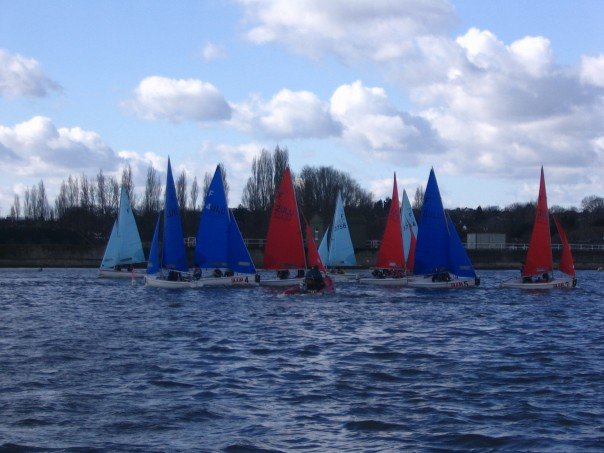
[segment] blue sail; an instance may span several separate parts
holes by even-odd
[[[147,263],[147,267],[146,274],[151,275],[158,273],[160,269],[159,244],[159,233],[162,213],[160,212],[157,219],[152,240]]]
[[[447,221],[450,239],[449,242],[449,263],[448,270],[454,274],[461,277],[476,277],[475,271],[453,223],[450,217],[447,214]]]
[[[328,263],[329,256],[328,241],[330,226],[326,229],[326,230],[320,243],[318,250],[318,252],[322,262],[326,265],[330,265]]]
[[[221,168],[219,164],[215,171],[213,178],[206,194],[196,238],[196,244],[194,254],[194,263],[196,267],[205,268],[228,268],[228,230],[230,222]]]
[[[233,214],[230,210],[229,215],[230,220],[229,224],[228,235],[229,244],[228,251],[228,267],[235,272],[242,273],[255,274],[256,270],[246,246]]]
[[[420,218],[415,254],[414,274],[429,274],[440,268],[448,268],[449,264],[449,234],[444,210],[439,190],[433,168],[431,169],[424,197]]]
[[[162,268],[184,272],[188,271],[188,266],[181,221],[175,187],[169,158],[168,163],[167,179],[165,193],[164,216],[164,234],[163,239]]]
[[[106,269],[119,265],[124,266],[144,262],[145,258],[140,237],[126,188],[122,187],[121,189],[119,209],[117,220],[114,224],[108,244],[102,261],[101,268]]]
[[[331,231],[331,235],[329,243],[329,253],[328,266],[333,266],[348,265],[352,266],[356,265],[356,259],[348,225],[343,205],[341,194],[338,193]]]

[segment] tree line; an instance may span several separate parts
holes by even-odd
[[[163,207],[163,186],[159,172],[150,165],[147,170],[144,189],[136,196],[131,166],[126,165],[119,178],[105,175],[101,169],[95,177],[69,175],[61,184],[59,194],[51,205],[43,181],[25,190],[22,199],[16,194],[7,221],[33,222],[75,230],[94,241],[102,241],[106,239],[118,210],[120,186],[125,188],[131,201],[143,240],[150,241],[156,217]],[[306,165],[297,173],[292,173],[300,212],[308,220],[319,218],[325,227],[331,222],[337,193],[341,192],[349,223],[362,226],[366,239],[379,239],[382,235],[391,199],[374,200],[372,194],[364,189],[348,174],[332,167]],[[278,146],[271,152],[265,149],[253,159],[251,172],[243,191],[241,204],[233,211],[245,238],[265,238],[274,195],[284,170],[289,164],[289,150]],[[508,241],[527,242],[530,236],[535,210],[535,202],[512,204],[502,209],[496,206],[452,209],[448,211],[463,239],[466,232],[505,233]],[[549,209],[560,218],[571,241],[598,242],[604,239],[604,198],[593,195],[583,198],[580,208],[567,209],[555,206]],[[185,234],[195,234],[204,197],[213,176],[206,172],[200,187],[196,176],[190,183],[184,170],[174,178]],[[418,221],[424,193],[423,187],[416,187],[412,203]],[[228,196],[227,170],[221,163],[223,179]]]

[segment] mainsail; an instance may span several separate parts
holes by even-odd
[[[409,199],[405,190],[403,192],[403,197],[401,217],[403,240],[403,245],[404,255],[407,271],[412,272],[414,267],[416,243],[418,231],[418,226]]]
[[[290,169],[286,167],[281,182],[276,192],[274,204],[272,210],[265,248],[264,263],[263,268],[268,269],[304,269],[306,265],[300,221]]]
[[[538,275],[544,273],[552,272],[553,268],[553,262],[550,231],[549,217],[543,167],[542,166],[541,171],[540,186],[535,219],[522,275],[527,276]]]
[[[172,172],[170,160],[168,158],[168,165],[164,209],[164,231],[162,248],[161,267],[164,269],[176,270],[184,272],[188,271],[188,266],[181,221],[175,187]]]
[[[345,214],[341,193],[338,193],[336,203],[333,220],[331,227],[331,233],[329,242],[327,266],[331,266],[356,266],[356,259],[347,220]]]
[[[119,265],[130,265],[144,262],[145,260],[141,240],[126,189],[121,187],[119,211],[118,216],[113,226],[112,230],[101,265],[101,269],[109,269]]]
[[[395,173],[394,178],[392,197],[390,208],[383,237],[380,246],[376,263],[376,267],[381,268],[394,268],[403,269],[405,266],[405,261],[403,253],[402,232],[401,224],[400,207],[396,177]]]

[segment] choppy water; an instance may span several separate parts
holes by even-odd
[[[530,293],[496,288],[497,283],[515,272],[482,272],[483,287],[471,290],[439,292],[340,285],[335,296],[281,296],[264,288],[173,291],[131,286],[129,281],[98,280],[94,270],[0,270],[0,449],[139,451],[331,451],[470,450],[603,450],[604,442],[604,272],[580,272],[578,289]]]

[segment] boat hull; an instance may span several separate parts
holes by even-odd
[[[132,272],[125,270],[118,271],[113,269],[99,269],[98,277],[101,278],[124,279],[132,279]],[[140,269],[135,269],[134,274],[134,278],[143,278],[145,275],[144,270]]]
[[[431,276],[416,276],[416,277],[409,279],[408,286],[414,288],[437,289],[454,289],[474,287],[479,286],[479,279],[472,277],[457,277],[447,281],[433,281]]]
[[[194,288],[213,287],[244,286],[258,286],[258,282],[256,282],[256,274],[243,274],[241,275],[237,275],[226,277],[219,277],[215,278],[213,277],[201,278],[197,280],[193,280],[190,285]]]
[[[397,278],[383,278],[367,277],[365,278],[361,278],[357,280],[358,283],[379,286],[400,287],[404,286],[408,286],[409,278],[405,277]]]
[[[276,287],[281,288],[298,286],[305,281],[303,277],[299,278],[275,279],[261,280],[259,281],[260,286],[271,287]]]
[[[510,280],[505,281],[500,284],[500,288],[504,288],[525,289],[530,290],[538,289],[539,290],[543,289],[566,288],[572,288],[576,287],[577,282],[575,278],[570,277],[566,278],[556,278],[550,281],[546,282],[541,282],[525,283],[521,278]]]
[[[167,280],[155,275],[151,276],[147,275],[145,277],[145,285],[148,286],[161,288],[172,289],[188,289],[193,288],[192,282],[188,280],[178,281]]]

